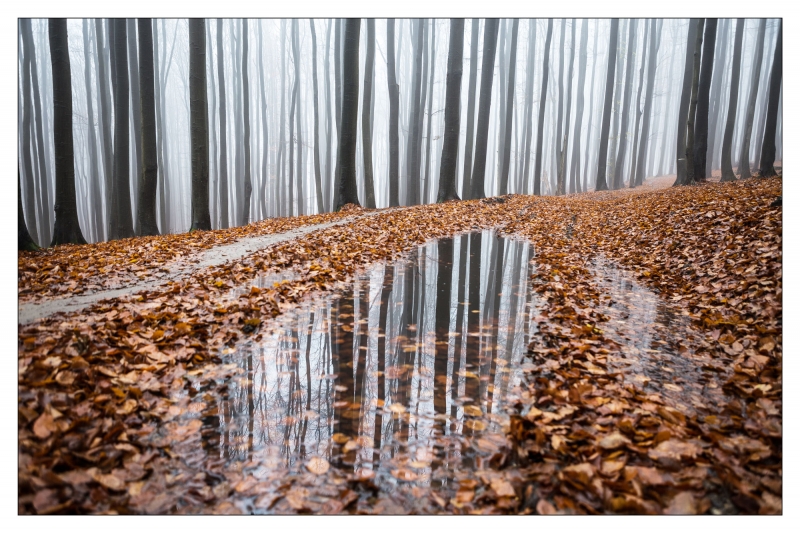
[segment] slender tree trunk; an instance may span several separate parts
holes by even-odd
[[[22,97],[23,103],[21,147],[22,151],[22,164],[26,185],[25,206],[25,212],[28,216],[28,223],[39,242],[46,243],[43,236],[44,231],[40,231],[40,225],[43,226],[45,222],[37,220],[36,199],[33,167],[31,156],[32,139],[31,137],[33,108],[32,101],[31,72],[35,73],[36,69],[32,65],[32,58],[35,54],[30,26],[31,20],[22,18],[19,23],[22,35]],[[38,213],[44,213],[41,208]],[[43,195],[39,194],[40,201]]]
[[[645,140],[640,138],[640,126],[642,114],[642,109],[640,108],[641,96],[644,84],[644,75],[648,41],[649,30],[653,23],[652,21],[645,21],[645,27],[641,50],[642,59],[640,64],[638,88],[635,103],[635,108],[636,116],[634,130],[634,145],[630,170],[629,183],[629,187],[633,189],[636,185],[636,179],[637,156],[639,152],[640,143]]]
[[[295,184],[294,168],[295,160],[294,156],[295,136],[295,115],[298,103],[299,85],[299,67],[295,68],[292,92],[289,114],[289,151],[288,155],[289,171],[289,178],[287,187],[288,193],[288,202],[289,216],[294,216],[294,206],[295,198],[294,194]],[[296,28],[292,19],[291,33],[290,40],[291,44],[293,61],[297,67],[299,59],[295,43]],[[300,148],[298,145],[298,154]]]
[[[479,19],[473,17],[472,22],[470,52],[470,68],[468,92],[467,118],[467,125],[465,143],[465,149],[464,166],[462,186],[462,195],[464,200],[470,200],[472,167],[473,163],[474,131],[475,103],[476,98],[478,55],[479,25]]]
[[[492,87],[498,32],[498,19],[486,19],[484,33],[483,57],[482,61],[481,84],[476,135],[474,167],[471,178],[471,198],[478,199],[485,197],[485,173]]]
[[[443,142],[437,199],[438,203],[454,200],[459,200],[456,187],[456,170],[458,158],[458,141],[460,126],[460,105],[461,83],[463,68],[464,19],[455,18],[450,20],[450,31],[446,83],[444,138]],[[456,357],[461,357],[457,352]]]
[[[240,225],[243,226],[249,223],[250,219],[251,206],[252,184],[250,158],[251,154],[250,139],[250,106],[248,64],[248,19],[242,19],[242,56],[241,60],[243,113],[242,114],[244,134],[243,138],[244,158],[244,202],[241,211]]]
[[[48,26],[52,67],[54,120],[54,133],[56,193],[54,233],[51,246],[62,244],[85,244],[78,219],[75,183],[72,125],[72,99],[71,76],[66,19],[49,19]]]
[[[776,148],[775,140],[777,129],[778,111],[780,99],[782,76],[782,19],[778,19],[778,32],[769,83],[768,105],[760,161],[760,177],[769,177],[777,175],[774,167]]]
[[[595,92],[595,76],[597,69],[598,48],[599,26],[599,20],[595,19],[595,25],[593,55],[592,75],[590,84],[589,97],[590,104],[589,113],[589,120],[587,130],[587,142],[586,153],[583,167],[586,175],[582,187],[583,191],[587,191],[590,178],[591,160],[592,147],[593,127],[594,112]]]
[[[610,189],[615,189],[615,183],[614,179],[616,164],[616,149],[619,140],[620,118],[620,110],[622,106],[623,87],[624,59],[623,51],[627,49],[628,43],[625,41],[618,42],[617,51],[617,61],[614,86],[613,111],[609,141],[609,145],[607,171],[607,184]],[[626,38],[624,28],[621,37]],[[628,28],[632,24],[628,20]]]
[[[156,213],[157,161],[155,111],[153,52],[152,36],[152,19],[138,19],[139,48],[140,86],[140,101],[142,137],[141,141],[142,153],[142,174],[139,183],[140,190],[137,217],[139,224],[139,235],[158,235]]]
[[[515,85],[517,45],[519,18],[514,18],[512,22],[511,39],[511,45],[508,78],[505,118],[504,146],[500,181],[499,194],[504,195],[508,194],[508,178],[510,167],[510,157],[511,139],[515,90]]]
[[[297,86],[296,124],[297,130],[297,183],[298,215],[306,214],[305,200],[306,196],[304,181],[305,176],[303,168],[304,145],[302,123],[302,106],[304,99],[301,94],[302,88],[300,73],[300,66],[301,58],[299,40],[299,21],[295,18],[293,22],[294,28],[294,48],[297,52],[295,63]]]
[[[395,19],[387,19],[387,80],[389,100],[389,207],[400,206],[399,199],[399,87],[396,76],[395,55]]]
[[[325,207],[325,211],[332,211],[332,198],[331,194],[333,190],[332,155],[332,142],[333,138],[332,131],[331,103],[330,70],[330,54],[331,50],[330,45],[331,35],[331,31],[334,21],[329,19],[326,35],[325,68],[324,70],[325,86],[326,116],[326,152],[325,175],[325,192],[324,197]]]
[[[337,210],[348,204],[359,205],[357,191],[355,158],[357,138],[358,95],[359,67],[358,62],[360,19],[346,19],[343,58],[344,62],[342,104],[342,116],[340,142],[338,159],[341,163],[341,175],[339,199]]]
[[[278,206],[278,216],[286,216],[286,201],[287,193],[285,181],[285,155],[286,141],[285,137],[286,111],[286,21],[284,18],[281,22],[281,87],[280,92],[281,98],[279,122],[279,145],[277,157],[277,166],[278,182],[277,186]]]
[[[508,35],[506,19],[500,19],[499,28],[497,49],[498,49],[496,62],[498,66],[498,105],[494,109],[494,124],[495,144],[491,153],[494,157],[495,169],[493,173],[493,177],[500,177],[502,170],[502,159],[504,152],[505,115],[506,105],[507,81],[507,73],[506,69],[508,60],[507,47]],[[491,184],[496,180],[491,177],[489,181],[486,185],[489,190],[489,196],[494,196],[494,188]],[[492,121],[490,118],[490,128]]]
[[[316,34],[313,19],[309,19],[310,25],[312,41],[312,73],[313,95],[313,105],[314,121],[313,132],[314,154],[314,164],[315,182],[317,205],[317,213],[324,213],[323,194],[321,180],[321,165],[319,149],[319,121],[318,98],[317,56]]]
[[[570,193],[581,192],[580,188],[581,184],[581,140],[583,116],[584,105],[585,79],[587,60],[588,26],[588,19],[583,19],[581,31],[581,36],[579,58],[579,71],[577,89],[576,117],[573,136],[573,142],[572,159],[570,171]]]
[[[115,85],[114,94],[114,198],[111,210],[116,213],[116,223],[112,228],[112,238],[120,239],[134,236],[131,207],[129,161],[129,96],[127,50],[127,32],[125,19],[113,19],[114,32],[113,39],[114,46],[113,60]]]
[[[636,47],[637,31],[637,19],[631,19],[629,22],[629,32],[627,44],[627,55],[626,64],[625,85],[623,101],[623,108],[620,132],[620,138],[616,162],[614,169],[614,189],[622,188],[624,184],[623,175],[625,164],[627,146],[629,142],[627,133],[628,129],[629,110],[631,106],[630,99],[632,88],[632,81],[634,74],[634,51]]]
[[[87,112],[88,118],[88,144],[89,172],[91,207],[90,219],[93,227],[93,238],[95,242],[102,240],[102,234],[104,223],[102,215],[103,211],[102,199],[100,192],[100,176],[98,164],[97,145],[92,94],[91,71],[91,52],[89,36],[90,32],[88,19],[83,19],[82,23],[84,51],[84,81],[86,89]]]
[[[218,178],[219,172],[217,167],[218,161],[217,145],[216,122],[216,111],[217,107],[216,98],[216,75],[214,70],[213,51],[214,46],[210,30],[210,19],[205,19],[206,53],[208,58],[206,79],[210,81],[209,124],[209,143],[210,153],[209,162],[210,170],[209,177],[210,183],[209,188],[210,208],[210,214],[212,229],[219,229],[218,216],[219,211],[218,204],[219,193],[218,188]]]
[[[560,194],[566,193],[566,175],[567,171],[566,162],[568,145],[569,127],[571,118],[572,96],[572,83],[574,71],[575,39],[575,30],[576,22],[573,18],[572,23],[570,54],[567,82],[566,116],[564,126],[562,146],[559,152],[559,157],[561,169],[559,185],[560,189]]]
[[[693,164],[694,164],[694,180],[699,181],[706,181],[706,160],[708,145],[709,105],[711,81],[712,77],[714,52],[716,38],[717,18],[708,18],[705,24],[705,34],[703,42],[703,52],[698,91],[698,99],[695,120]]]
[[[712,81],[710,89],[709,114],[708,149],[706,155],[704,179],[710,178],[713,170],[714,151],[718,124],[721,120],[722,94],[722,85],[724,84],[723,73],[729,70],[723,66],[726,58],[731,26],[730,21],[722,18],[719,40],[719,46],[715,46],[715,55],[713,63],[718,67],[713,69]]]
[[[224,229],[229,227],[228,182],[227,137],[226,96],[225,85],[223,39],[223,23],[222,19],[217,19],[217,60],[218,82],[220,95],[219,110],[219,121],[220,141],[219,164],[220,217],[221,221],[220,227]]]
[[[553,20],[548,18],[548,23],[543,60],[543,75],[539,103],[536,149],[536,160],[534,174],[534,195],[541,195],[542,148],[544,123],[546,106],[547,88],[549,73],[549,59],[552,36]]]
[[[95,19],[96,70],[99,106],[98,111],[98,117],[100,133],[101,160],[103,168],[104,184],[104,202],[106,216],[103,231],[105,240],[111,240],[111,223],[113,166],[112,135],[111,122],[112,114],[110,98],[109,75],[106,71],[106,59],[103,35],[103,19]],[[113,45],[109,39],[109,48]]]
[[[694,48],[694,58],[691,91],[691,97],[687,122],[686,163],[686,181],[682,184],[689,185],[694,184],[696,180],[696,167],[694,163],[695,131],[695,115],[697,110],[698,92],[703,35],[703,30],[706,19],[701,19],[698,24],[696,38]]]
[[[678,128],[676,156],[676,180],[673,186],[682,185],[686,183],[687,176],[686,147],[686,140],[687,130],[685,126],[691,99],[691,88],[694,59],[694,50],[700,19],[690,19],[687,37],[687,41],[681,97],[678,116]]]
[[[430,173],[431,165],[431,144],[432,122],[433,87],[435,75],[435,59],[436,55],[435,38],[436,20],[431,20],[431,36],[429,67],[430,72],[429,77],[428,99],[426,143],[425,171],[424,180],[424,193],[420,203],[428,203],[430,195],[431,183],[431,177]]]
[[[39,247],[33,240],[27,228],[23,212],[22,198],[21,179],[18,168],[18,178],[17,182],[18,186],[18,251],[35,251],[39,249]]]
[[[529,180],[530,170],[530,156],[532,137],[533,99],[534,88],[535,54],[536,30],[537,23],[535,19],[529,19],[528,40],[528,51],[526,63],[526,92],[525,115],[525,131],[522,166],[522,190],[529,192],[531,188]]]
[[[133,146],[134,152],[131,158],[132,163],[131,174],[134,180],[133,195],[133,208],[138,214],[138,205],[139,199],[138,195],[141,185],[138,181],[141,176],[142,149],[141,145],[142,139],[142,125],[141,102],[139,91],[139,65],[137,45],[136,23],[134,19],[128,18],[126,22],[126,26],[128,45],[128,53],[130,80],[131,121],[132,125]],[[138,236],[140,222],[137,217],[135,224],[136,233]]]
[[[341,187],[341,162],[338,157],[341,152],[340,147],[342,140],[342,93],[343,89],[342,82],[342,37],[343,19],[337,19],[336,23],[334,39],[334,73],[335,103],[335,121],[337,133],[337,159],[335,164],[334,179],[334,192],[333,205],[338,211],[340,204],[340,200],[339,196]]]
[[[645,176],[645,168],[647,149],[650,143],[650,125],[652,117],[652,112],[653,97],[658,56],[658,43],[660,42],[661,28],[659,21],[651,19],[650,42],[647,85],[641,139],[637,161],[635,184],[637,186],[642,184]]]
[[[207,119],[208,115],[206,73],[205,19],[191,18],[189,22],[189,53],[189,75],[191,132],[192,206],[192,230],[211,230],[209,207],[208,172],[208,130]],[[249,129],[246,138],[249,142]],[[247,150],[248,162],[249,164],[249,150]]]
[[[365,200],[366,208],[372,209],[376,207],[373,177],[372,148],[371,114],[372,106],[372,84],[374,69],[375,41],[374,18],[369,18],[365,20],[367,25],[366,44],[366,52],[362,114],[362,146]]]
[[[561,144],[563,124],[563,115],[565,102],[563,97],[564,89],[564,63],[565,47],[566,19],[561,18],[560,43],[558,49],[559,62],[558,71],[558,94],[557,111],[556,134],[553,145],[555,149],[554,153],[556,160],[556,167],[557,179],[556,194],[560,195],[564,193],[563,186],[563,174],[561,154]]]
[[[607,69],[605,94],[600,136],[598,162],[595,191],[600,191],[607,190],[606,173],[607,163],[608,141],[612,108],[614,87],[614,77],[616,62],[619,19],[611,19],[611,26],[609,42],[609,53]]]
[[[733,171],[731,156],[731,147],[736,118],[740,80],[741,59],[744,24],[745,20],[741,18],[737,19],[735,35],[730,93],[726,123],[722,146],[721,167],[721,182],[735,181],[736,177]]]
[[[758,34],[755,42],[756,46],[753,59],[750,89],[741,143],[738,170],[741,178],[747,178],[751,176],[750,157],[750,150],[752,130],[760,80],[759,76],[762,66],[766,27],[766,19],[762,18],[759,22],[758,30]]]
[[[420,115],[421,104],[420,100],[423,82],[420,75],[424,69],[422,64],[424,43],[424,20],[420,19],[417,22],[414,51],[414,69],[411,93],[412,99],[409,108],[409,134],[406,153],[407,158],[406,205],[415,205],[419,203],[418,189],[419,175],[419,160],[415,157],[417,153],[416,147],[421,125],[418,119]]]

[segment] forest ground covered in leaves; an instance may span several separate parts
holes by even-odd
[[[388,210],[257,250],[239,261],[196,271],[155,289],[98,303],[83,311],[53,316],[19,327],[18,506],[20,513],[541,513],[777,514],[782,512],[782,208],[771,205],[783,188],[780,177],[665,189],[647,188],[556,197],[510,196]],[[536,334],[528,347],[523,381],[511,391],[510,414],[499,435],[466,434],[466,444],[481,451],[472,471],[461,471],[452,484],[414,483],[429,457],[418,455],[391,471],[397,482],[391,492],[366,473],[314,456],[291,466],[260,470],[239,462],[229,464],[202,452],[204,398],[225,387],[228,369],[219,356],[259,336],[294,307],[336,289],[370,264],[396,257],[430,240],[483,228],[530,241],[535,251],[532,286],[539,299]],[[270,233],[360,214],[357,209],[329,215],[270,220],[229,230],[139,238],[19,254],[19,302],[65,297],[150,276],[173,261],[248,235]],[[665,350],[632,351],[624,343],[638,325],[611,298],[612,269],[626,273],[629,291],[640,289],[656,297],[665,319],[654,334]],[[253,287],[231,299],[232,288],[249,286],[258,275],[289,270],[294,274],[268,288]],[[349,451],[370,444],[342,437],[330,443],[334,450]],[[410,416],[398,407],[383,414],[389,417]]]

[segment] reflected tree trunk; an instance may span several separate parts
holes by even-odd
[[[437,285],[435,315],[435,335],[434,388],[433,393],[435,414],[446,415],[447,391],[447,370],[450,342],[450,310],[452,279],[453,247],[454,242],[453,238],[440,239],[437,245],[438,253]]]

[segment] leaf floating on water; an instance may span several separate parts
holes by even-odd
[[[399,468],[391,471],[391,475],[397,479],[403,481],[414,481],[418,479],[419,475],[408,469],[403,468]]]

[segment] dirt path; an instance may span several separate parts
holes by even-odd
[[[32,303],[22,303],[19,307],[19,325],[26,325],[56,313],[78,311],[101,301],[135,294],[148,290],[152,290],[172,282],[181,280],[205,268],[218,266],[230,261],[236,261],[251,253],[261,250],[272,245],[292,240],[310,233],[353,222],[359,219],[385,213],[388,210],[380,210],[331,222],[302,227],[282,233],[243,238],[231,244],[219,246],[206,250],[195,256],[182,259],[169,267],[162,277],[130,284],[119,288],[104,290],[73,296]]]

